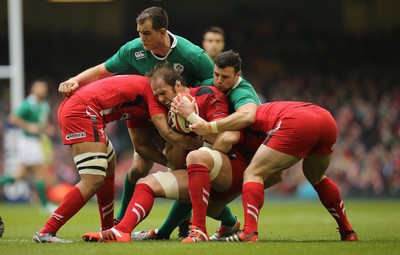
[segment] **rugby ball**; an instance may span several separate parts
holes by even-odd
[[[169,111],[169,115],[171,119],[173,127],[175,127],[175,128],[178,132],[186,134],[186,133],[190,133],[191,131],[189,127],[190,123],[185,119],[171,111]],[[187,93],[181,93],[182,99],[188,101],[188,102],[192,102],[194,99],[194,97]],[[197,114],[199,114],[199,112],[197,104],[195,104],[194,112]]]

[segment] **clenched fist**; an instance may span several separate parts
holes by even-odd
[[[79,85],[77,81],[71,79],[64,82],[60,83],[58,91],[64,95],[66,97],[67,97],[71,96],[74,92],[75,91],[79,88]]]

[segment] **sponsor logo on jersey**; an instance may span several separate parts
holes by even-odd
[[[175,72],[176,70],[179,74],[183,73],[184,70],[184,66],[182,64],[178,63],[174,63],[173,68],[174,66]]]
[[[121,120],[126,120],[131,118],[131,115],[128,113],[123,113],[120,119]]]
[[[142,51],[138,51],[134,53],[136,60],[142,59],[146,57],[145,53],[143,52],[145,51],[140,50]]]
[[[77,133],[70,133],[66,135],[66,140],[71,140],[81,138],[86,137],[86,132],[81,132]]]

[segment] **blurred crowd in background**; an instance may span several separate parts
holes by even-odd
[[[313,102],[329,110],[337,121],[339,132],[339,137],[327,175],[337,183],[344,197],[381,197],[400,198],[400,46],[400,30],[390,31],[381,31],[360,35],[324,31],[308,30],[296,18],[289,18],[280,23],[265,20],[257,22],[239,18],[219,25],[225,29],[227,49],[232,49],[240,53],[243,60],[243,73],[245,78],[250,81],[262,97],[262,101],[292,100]],[[44,44],[40,43],[41,34],[28,34],[26,40],[31,42],[32,51],[26,51],[27,67],[27,80],[35,78],[46,68],[53,82],[49,98],[52,107],[52,123],[57,127],[57,108],[63,98],[57,91],[58,83],[93,65],[104,61],[103,56],[111,56],[123,43],[113,41],[99,40],[82,35],[86,40],[74,40],[61,36],[52,38],[49,43],[58,45],[58,51],[49,59],[34,57],[48,50]],[[133,151],[124,122],[110,124],[106,131],[114,145],[118,158],[116,181],[117,195],[121,192],[124,177],[131,163]],[[59,131],[53,136],[53,161],[49,169],[52,184],[63,181],[74,185],[78,178],[68,146],[62,145]],[[306,183],[300,168],[297,164],[285,174],[283,182],[268,192],[278,196],[316,197],[315,193]],[[7,81],[1,81],[0,92],[0,130],[9,111],[9,98]],[[89,65],[83,66],[77,59],[68,56],[67,48],[73,48],[75,53],[91,60]],[[197,33],[197,39],[202,31],[185,31],[182,27],[182,31],[171,31],[190,39],[190,33]],[[61,57],[64,67],[51,62]],[[162,166],[155,166],[154,170],[163,170]],[[192,42],[201,45],[201,40]],[[64,69],[72,65],[75,69]]]

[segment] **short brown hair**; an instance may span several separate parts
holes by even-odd
[[[241,71],[241,67],[242,61],[239,54],[233,51],[234,50],[230,50],[228,51],[223,52],[216,58],[215,62],[214,62],[217,67],[222,69],[228,67],[233,67],[236,73],[240,71]]]
[[[144,10],[140,13],[136,19],[137,24],[143,24],[146,20],[150,20],[152,21],[153,29],[158,30],[162,28],[168,29],[168,17],[166,11],[160,7],[154,6]]]
[[[225,33],[223,29],[221,27],[217,26],[213,26],[209,27],[205,30],[203,34],[205,34],[209,32],[221,34],[220,35],[225,38]]]
[[[164,63],[160,63],[156,64],[152,71],[147,75],[149,76],[151,82],[159,79],[163,80],[166,84],[172,86],[173,88],[178,80],[182,85],[186,86],[185,79],[174,69],[172,65],[167,62],[162,62]]]

